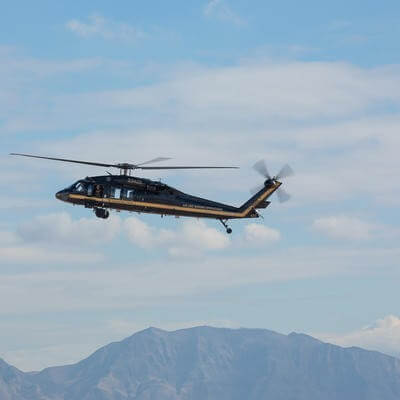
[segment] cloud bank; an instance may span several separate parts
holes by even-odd
[[[120,219],[115,216],[111,216],[108,220],[103,221],[93,217],[73,220],[67,212],[55,213],[36,217],[32,220],[24,223],[19,227],[18,232],[19,236],[26,242],[39,242],[65,244],[78,244],[89,245],[100,244],[111,241],[120,231]]]
[[[373,234],[376,229],[374,225],[355,217],[339,216],[332,216],[328,217],[324,217],[315,219],[311,227],[316,231],[321,233],[331,238],[347,240],[366,240],[371,239]]]
[[[145,34],[140,30],[126,23],[113,21],[98,14],[93,14],[88,17],[88,23],[77,19],[72,19],[66,23],[66,28],[70,31],[78,36],[85,38],[96,37],[100,37],[104,39],[111,40],[134,41],[145,36]]]
[[[216,18],[222,21],[226,21],[238,26],[244,25],[245,23],[244,19],[239,16],[238,14],[233,11],[226,0],[209,0],[207,4],[205,5],[204,10],[204,16],[211,18]]]
[[[203,251],[210,250],[220,250],[229,246],[230,241],[226,234],[219,231],[217,229],[208,227],[204,221],[191,219],[183,221],[179,228],[175,231],[162,228],[156,228],[149,225],[136,217],[129,217],[124,224],[129,240],[133,243],[143,248],[150,249],[157,247],[166,247],[168,252],[172,256],[194,256]]]
[[[317,336],[321,339],[345,347],[356,346],[378,351],[400,358],[400,317],[393,315],[389,315],[381,319],[376,320],[373,324],[362,328],[358,330],[343,334],[325,334]]]
[[[280,232],[274,229],[268,227],[264,225],[254,223],[250,223],[245,226],[245,237],[248,242],[258,244],[266,244],[270,242],[274,242],[279,241],[281,237]]]

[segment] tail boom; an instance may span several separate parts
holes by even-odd
[[[240,207],[239,206],[239,211],[240,217],[237,218],[255,218],[259,216],[256,210],[258,208],[266,208],[268,205],[267,199],[280,187],[282,183],[278,181],[267,181],[265,186]]]

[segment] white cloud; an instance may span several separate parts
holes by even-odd
[[[352,332],[341,334],[321,334],[316,336],[322,340],[346,347],[355,346],[366,348],[366,349],[379,351],[393,356],[400,357],[400,317],[393,315],[389,315],[374,322],[373,324]]]
[[[50,206],[53,200],[42,200],[23,197],[22,196],[18,197],[0,196],[0,210],[9,209],[19,209],[38,208],[42,208],[46,206]],[[19,185],[14,183],[13,187],[17,187]]]
[[[68,21],[66,24],[67,29],[79,36],[85,38],[97,36],[107,39],[121,40],[126,41],[133,41],[145,36],[142,31],[128,24],[110,20],[98,14],[93,14],[88,17],[88,22],[83,22],[79,20],[75,19]]]
[[[92,253],[84,251],[76,251],[72,252],[58,248],[53,248],[45,246],[35,246],[23,244],[8,246],[0,246],[0,257],[2,261],[2,267],[7,266],[7,263],[32,265],[55,264],[59,266],[65,264],[93,264],[104,261],[103,255],[98,253]]]
[[[371,274],[384,273],[396,268],[400,250],[373,250],[345,251],[338,249],[306,248],[293,249],[275,249],[268,251],[268,258],[263,254],[243,257],[225,254],[210,256],[205,259],[201,257],[196,257],[189,260],[164,258],[158,261],[125,260],[119,263],[93,259],[93,265],[72,270],[65,269],[37,270],[30,272],[10,271],[1,275],[0,286],[0,314],[17,314],[35,312],[78,310],[103,310],[122,309],[173,303],[178,298],[200,293],[219,292],[223,288],[238,287],[266,282],[295,280],[309,277],[354,276],[361,275],[365,277]],[[70,266],[80,255],[73,252],[60,254],[57,262],[57,252],[53,252],[54,264],[61,265],[64,256]]]
[[[188,220],[183,223],[181,234],[183,241],[189,244],[194,247],[201,249],[208,249],[213,250],[222,249],[228,246],[230,242],[228,237],[224,231],[222,232],[214,228],[208,227],[204,221],[200,220]]]
[[[120,219],[114,215],[106,221],[95,218],[82,218],[74,220],[66,212],[38,216],[23,223],[17,228],[16,232],[0,231],[0,257],[5,268],[9,264],[24,264],[28,265],[53,264],[60,266],[67,264],[95,264],[104,261],[104,255],[100,252],[88,251],[88,246],[97,246],[112,241],[121,229]]]
[[[312,228],[317,231],[324,234],[329,237],[336,239],[353,240],[367,240],[371,238],[376,228],[375,226],[360,219],[355,217],[339,216],[331,216],[329,217],[323,217],[316,219],[313,223]]]
[[[56,243],[60,245],[66,245],[70,244],[81,245],[87,245],[100,244],[111,241],[120,231],[120,221],[119,217],[111,215],[109,219],[105,220],[100,220],[94,217],[90,218],[81,218],[74,221],[68,213],[63,212],[46,215],[36,217],[32,220],[21,225],[18,229],[19,236],[26,242],[35,242]]]
[[[240,16],[233,12],[231,8],[228,4],[226,0],[209,0],[207,4],[205,5],[204,10],[204,15],[207,17],[214,17],[220,20],[227,21],[232,23],[236,25],[244,25],[244,20]]]
[[[165,229],[159,229],[152,227],[148,224],[140,219],[136,217],[128,217],[124,222],[124,227],[128,236],[129,240],[140,247],[149,249],[159,245],[163,245],[167,244],[171,242],[175,239],[175,234],[173,231]]]
[[[366,111],[371,107],[385,101],[400,103],[400,94],[392,87],[400,84],[400,74],[396,68],[379,68],[369,70],[343,63],[303,62],[274,63],[263,62],[255,62],[220,68],[198,68],[191,71],[186,71],[180,76],[171,77],[168,81],[153,85],[123,90],[106,91],[82,96],[78,101],[92,102],[97,107],[111,107],[114,112],[118,109],[131,110],[137,108],[141,109],[150,107],[155,111],[176,112],[178,117],[188,121],[199,113],[198,120],[203,120],[206,114],[211,121],[223,121],[227,127],[235,126],[238,121],[246,121],[250,118],[260,118],[264,121],[274,119],[305,120],[313,118],[347,116],[362,111]],[[229,118],[236,121],[228,125]]]
[[[13,88],[15,96],[15,89],[23,88],[23,84],[35,83],[38,78],[51,77],[55,75],[72,73],[87,72],[106,63],[106,61],[100,58],[83,58],[67,60],[59,60],[40,58],[35,58],[27,56],[15,50],[0,53],[2,62],[0,65],[0,73],[6,77],[6,80],[0,82],[2,89],[7,88]],[[37,97],[32,93],[35,98]]]
[[[0,246],[7,246],[13,244],[18,243],[19,239],[19,237],[13,232],[4,231],[0,231]]]
[[[123,230],[130,242],[142,248],[151,250],[156,248],[164,250],[170,255],[176,257],[194,257],[206,251],[220,250],[229,246],[230,241],[226,234],[208,226],[202,221],[188,219],[182,222],[177,230],[166,229],[154,227],[136,217],[129,217],[122,222],[118,216],[111,216],[106,220],[101,220],[94,217],[73,219],[67,212],[38,216],[20,225],[16,232],[0,231],[0,255],[5,262],[16,263],[49,263],[57,261],[61,263],[66,260],[82,263],[95,263],[103,259],[103,255],[99,253],[93,254],[86,251],[76,251],[76,249],[85,249],[89,246],[96,246],[110,242]],[[70,252],[71,245],[75,249]]]
[[[349,20],[339,19],[335,19],[337,20],[332,20],[328,25],[327,27],[329,31],[341,31],[346,30],[352,26],[352,24]]]
[[[52,96],[23,100],[26,105],[23,120],[20,114],[5,114],[5,129],[24,132],[28,129],[58,129],[61,123],[65,128],[82,130],[82,126],[107,125],[109,129],[93,131],[70,139],[41,143],[37,152],[108,160],[110,156],[109,148],[114,145],[113,135],[118,135],[121,146],[113,152],[114,161],[135,160],[140,156],[132,153],[132,148],[153,149],[152,143],[158,143],[167,155],[177,156],[180,162],[197,160],[213,162],[217,159],[229,163],[234,156],[240,166],[250,166],[256,159],[265,157],[275,166],[290,160],[298,173],[290,183],[294,196],[292,203],[342,200],[362,193],[382,202],[395,205],[400,199],[399,185],[393,185],[399,165],[398,155],[400,120],[395,113],[388,115],[382,114],[382,103],[395,108],[400,105],[400,95],[395,89],[400,86],[400,75],[397,67],[362,68],[342,63],[294,62],[279,63],[255,61],[251,63],[219,68],[191,67],[183,71],[178,68],[164,77],[162,82],[127,89]],[[256,175],[242,171],[227,174],[227,186],[240,188]],[[213,181],[203,171],[193,186],[207,188]],[[38,103],[51,104],[52,113],[44,112]],[[250,134],[253,152],[242,152],[243,148],[249,145]],[[55,164],[39,164],[45,168],[59,169]],[[184,175],[193,176],[196,172],[188,172]],[[215,179],[214,187],[221,186]],[[370,117],[359,117],[368,113]],[[151,158],[155,154],[145,154]]]
[[[258,244],[265,244],[271,242],[275,242],[280,240],[281,236],[279,231],[272,228],[267,227],[267,226],[255,223],[250,223],[245,226],[245,237],[248,242]]]
[[[156,247],[165,248],[171,256],[193,256],[203,251],[214,250],[219,250],[228,246],[230,242],[228,237],[224,234],[213,228],[208,227],[203,221],[190,219],[183,221],[178,230],[174,231],[166,229],[153,227],[136,217],[130,217],[124,221],[124,226],[130,241],[140,247],[150,249]]]

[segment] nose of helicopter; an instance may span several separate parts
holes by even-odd
[[[58,200],[65,201],[67,201],[68,197],[68,193],[67,193],[64,191],[60,191],[56,193],[55,196]]]

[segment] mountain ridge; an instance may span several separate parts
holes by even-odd
[[[100,348],[88,357],[74,364],[47,368],[39,372],[23,373],[0,359],[0,399],[5,400],[139,400],[244,399],[256,399],[265,398],[302,400],[323,399],[332,400],[341,399],[394,400],[400,398],[400,360],[390,356],[356,347],[346,348],[322,342],[307,335],[294,332],[287,335],[264,329],[242,328],[236,329],[203,326],[169,331],[151,327],[138,332],[118,342],[113,342]]]

